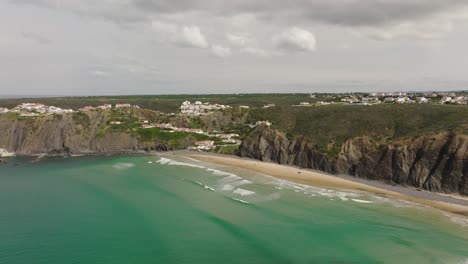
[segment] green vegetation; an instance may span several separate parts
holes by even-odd
[[[2,115],[6,116],[9,120],[17,120],[19,118],[19,114],[17,113],[10,112]]]
[[[164,142],[173,147],[178,148],[184,148],[193,144],[194,141],[203,140],[209,140],[210,137],[201,134],[182,132],[170,132],[163,130],[159,128],[151,128],[145,129],[141,128],[136,130],[136,133],[142,141],[147,142]]]
[[[464,106],[448,105],[383,105],[367,106],[333,105],[316,107],[280,107],[268,109],[255,109],[250,111],[249,120],[252,124],[255,120],[268,120],[274,123],[272,127],[284,132],[288,138],[293,138],[298,135],[303,135],[315,143],[320,150],[326,151],[332,155],[336,154],[341,147],[342,143],[351,138],[365,136],[378,140],[382,140],[387,142],[448,131],[468,133],[468,107]]]
[[[234,145],[230,146],[222,146],[216,147],[214,151],[213,152],[221,154],[230,155],[235,155],[239,147],[238,145]]]
[[[84,113],[80,112],[76,113],[74,113],[72,117],[75,123],[75,124],[82,125],[84,127],[89,127],[90,125],[91,121],[88,115]]]
[[[41,103],[60,107],[77,109],[87,105],[95,106],[107,103],[127,103],[138,105],[143,109],[106,110],[101,112],[105,117],[106,123],[99,127],[96,137],[101,137],[109,131],[137,133],[143,141],[152,141],[169,142],[173,145],[188,146],[196,140],[208,139],[208,137],[197,134],[176,132],[170,133],[157,129],[140,129],[141,121],[146,120],[155,123],[169,123],[179,127],[199,128],[208,131],[222,131],[228,133],[239,133],[241,139],[250,134],[253,128],[248,125],[261,120],[268,120],[273,123],[272,128],[283,131],[290,140],[299,135],[303,135],[316,145],[318,149],[324,150],[331,155],[337,154],[343,143],[350,138],[365,136],[385,143],[430,134],[451,131],[468,134],[468,107],[463,105],[441,105],[429,104],[425,105],[411,104],[406,105],[384,104],[370,106],[337,104],[322,106],[292,107],[302,102],[308,102],[312,104],[318,101],[339,101],[339,95],[331,94],[322,94],[312,98],[307,94],[236,94],[234,95],[171,95],[149,96],[121,96],[49,98],[19,99],[0,99],[0,107],[11,108],[23,102]],[[229,105],[234,108],[199,117],[192,117],[162,114],[158,111],[169,113],[178,113],[180,105],[184,100],[215,103]],[[74,122],[87,128],[97,112],[89,113],[73,113]],[[13,113],[6,113],[5,118],[17,120],[20,115]],[[276,104],[276,107],[262,108],[265,104]],[[241,105],[251,106],[251,109],[239,109]],[[121,121],[120,125],[111,125],[111,121]],[[61,118],[60,114],[53,118]]]
[[[111,110],[111,113],[110,118],[108,122],[108,125],[110,125],[110,129],[113,131],[120,132],[132,131],[135,129],[139,128],[140,126],[139,118],[131,111],[119,110]],[[113,121],[119,121],[122,123],[120,124],[110,124]]]

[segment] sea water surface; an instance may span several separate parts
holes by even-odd
[[[468,230],[465,221],[432,209],[361,193],[323,189],[293,183],[240,169],[207,164],[181,157],[159,156],[110,156],[102,157],[49,158],[35,162],[25,159],[16,159],[0,166],[0,263],[202,263],[455,263],[468,263]]]

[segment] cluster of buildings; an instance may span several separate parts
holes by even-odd
[[[195,146],[192,146],[188,147],[188,150],[192,150],[207,151],[212,150],[216,148],[215,141],[209,140],[205,140],[203,141],[197,141],[195,142]]]
[[[406,104],[411,104],[415,103],[424,104],[429,103],[429,99],[428,99],[424,97],[413,97],[413,99],[407,96],[389,97],[391,96],[383,97],[384,98],[365,96],[361,97],[349,96],[351,97],[346,97],[341,99],[341,102],[344,103],[355,105],[374,105],[382,103]]]
[[[395,92],[385,93],[387,92],[379,92],[375,93],[371,93],[368,95],[377,98],[383,98],[383,102],[388,103],[406,104],[417,103],[423,104],[432,102],[438,102],[441,104],[460,104],[464,105],[468,104],[468,97],[463,94],[458,94],[454,92],[433,92],[417,93]]]
[[[5,114],[10,112],[13,113],[17,113],[21,116],[38,116],[42,114],[60,114],[71,113],[75,112],[71,109],[64,109],[54,106],[48,106],[43,104],[33,103],[23,103],[11,109],[4,108],[0,108],[0,114]]]
[[[0,107],[0,114],[13,113],[17,113],[21,116],[29,117],[33,117],[38,116],[42,114],[63,114],[72,113],[76,112],[72,109],[63,109],[59,107],[53,106],[48,106],[43,104],[37,103],[23,103],[11,109],[3,108]],[[112,104],[104,104],[96,107],[90,106],[86,106],[77,110],[81,112],[85,111],[89,111],[101,109],[101,110],[112,109]],[[116,104],[115,107],[116,109],[131,108],[141,108],[137,105],[125,104]]]
[[[184,132],[191,133],[202,134],[207,136],[220,138],[223,140],[231,140],[235,138],[239,137],[239,134],[233,133],[211,133],[201,130],[203,129],[190,128],[186,128],[176,127],[169,123],[160,123],[155,125],[149,124],[144,124],[143,123],[142,128],[151,128],[156,127],[166,129],[167,132]]]
[[[319,96],[321,97],[329,99],[325,101],[318,101],[313,104],[306,102],[302,102],[296,106],[327,105],[336,103],[341,101],[341,103],[353,105],[373,105],[382,103],[405,104],[425,104],[429,103],[452,104],[457,104],[468,105],[468,97],[465,91],[457,93],[453,92],[373,92],[371,93],[353,93],[339,94],[334,96],[330,95]],[[311,96],[311,98],[317,98],[317,96]]]
[[[197,101],[192,104],[190,101],[184,101],[180,107],[180,110],[182,114],[192,116],[197,116],[204,115],[210,112],[226,109],[232,107],[228,106],[219,104],[211,104],[207,102],[203,103],[201,101]]]
[[[443,96],[440,101],[441,104],[456,104],[467,105],[468,103],[468,96]]]
[[[409,95],[405,92],[372,92],[374,93],[370,93],[369,96],[374,97],[403,97]]]
[[[112,105],[110,104],[104,104],[96,107],[90,106],[84,106],[84,107],[79,109],[79,111],[85,111],[102,110],[112,109]],[[133,105],[126,103],[122,104],[115,104],[115,109],[136,108],[141,108],[137,105]]]
[[[208,136],[209,137],[221,139],[221,143],[232,145],[238,145],[242,142],[238,139],[240,134],[232,133],[211,133],[204,131],[201,129],[176,127],[169,123],[165,123],[151,124],[149,121],[145,120],[142,123],[141,128],[156,128],[154,127],[165,129],[161,131],[163,132],[172,133],[177,132],[181,132],[194,133]],[[195,146],[190,147],[189,149],[194,150],[210,150],[216,148],[215,141],[211,140],[206,140],[204,141],[199,141],[195,142]]]

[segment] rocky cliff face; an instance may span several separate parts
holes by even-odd
[[[412,186],[431,191],[451,193],[459,193],[468,196],[468,136],[459,134],[447,133],[423,136],[415,138],[396,141],[391,143],[375,141],[367,137],[354,138],[347,141],[343,144],[338,155],[331,157],[322,151],[319,151],[315,144],[300,136],[289,140],[283,133],[267,128],[257,128],[242,143],[238,152],[239,156],[285,164],[296,165],[301,167],[315,169],[335,174],[345,174],[368,179],[381,180],[392,183]]]
[[[170,148],[162,142],[140,142],[137,137],[127,133],[121,132],[113,132],[105,129],[109,117],[109,113],[103,112],[91,112],[87,114],[77,115],[65,115],[18,119],[5,116],[0,116],[0,147],[9,152],[14,152],[20,155],[29,155],[45,153],[50,154],[73,154],[96,153],[131,152],[141,150],[167,150]]]

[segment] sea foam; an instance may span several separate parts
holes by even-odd
[[[249,196],[255,194],[255,192],[239,188],[236,189],[232,192],[235,194],[237,194],[243,196]]]
[[[350,199],[353,201],[358,203],[369,204],[373,203],[373,202],[365,200],[355,199]]]
[[[191,167],[195,168],[199,168],[203,169],[206,168],[206,167],[199,165],[189,163],[181,162],[173,160],[166,158],[160,158],[157,162],[163,165],[181,166]]]
[[[112,166],[115,169],[119,170],[123,170],[128,169],[135,166],[135,164],[133,163],[118,163]]]
[[[468,228],[468,219],[461,217],[456,216],[452,214],[445,214],[449,219],[451,222],[456,224],[464,228]],[[468,264],[468,258],[464,263]]]
[[[249,202],[239,199],[235,198],[231,198],[232,200],[240,202],[245,204],[249,204]]]
[[[194,182],[197,184],[201,186],[206,189],[214,192],[215,190],[215,189],[200,182]]]
[[[210,172],[214,175],[221,176],[237,176],[237,175],[230,173],[215,169],[209,168],[205,169],[209,172]]]

